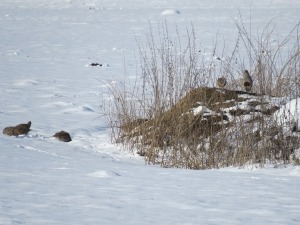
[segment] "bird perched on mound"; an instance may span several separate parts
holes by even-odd
[[[26,124],[19,124],[15,126],[7,127],[3,129],[3,134],[10,136],[27,135],[30,130],[31,125],[31,121],[30,121]]]
[[[227,82],[225,77],[221,77],[217,79],[217,84],[219,87],[220,88],[224,88],[226,86]]]
[[[252,88],[253,83],[252,78],[249,73],[248,70],[245,70],[243,74],[243,80],[242,80],[244,88],[245,88],[246,92],[249,92]]]
[[[64,142],[68,142],[72,141],[72,140],[69,133],[64,131],[61,131],[56,133],[52,136],[58,139],[60,141]]]

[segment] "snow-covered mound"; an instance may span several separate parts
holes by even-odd
[[[282,162],[287,163],[298,163],[300,160],[295,152],[300,147],[298,131],[293,125],[288,126],[284,131],[280,122],[280,111],[274,118],[273,114],[283,106],[285,98],[280,98],[239,91],[205,87],[200,87],[190,91],[176,104],[166,111],[159,114],[155,117],[134,119],[121,125],[121,132],[118,141],[127,145],[130,143],[137,148],[139,154],[146,157],[146,161],[160,164],[167,167],[179,167],[197,169],[217,168],[227,166],[244,166],[248,164],[258,163],[262,165],[268,163],[277,164]]]

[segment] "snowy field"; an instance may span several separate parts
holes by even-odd
[[[269,167],[258,169],[253,167],[244,169],[232,168],[218,170],[198,171],[161,168],[144,164],[143,158],[128,153],[111,144],[104,117],[100,117],[102,102],[109,98],[105,84],[123,82],[125,73],[129,80],[135,78],[138,53],[136,39],[143,40],[150,23],[155,25],[166,19],[170,27],[177,25],[180,28],[188,27],[192,23],[203,46],[212,47],[218,38],[229,43],[235,43],[237,30],[232,19],[237,18],[240,10],[246,25],[251,25],[254,30],[263,28],[269,20],[275,18],[279,38],[287,33],[299,21],[300,4],[299,0],[187,0],[183,1],[169,0],[159,1],[128,0],[0,0],[0,128],[32,121],[32,130],[27,136],[11,137],[0,135],[0,225],[17,224],[40,225],[49,224],[78,225],[121,224],[256,224],[300,224],[300,167],[291,166],[276,168]],[[71,134],[73,141],[68,143],[59,142],[51,136],[61,130],[66,130]],[[103,66],[90,67],[89,63],[99,63]]]

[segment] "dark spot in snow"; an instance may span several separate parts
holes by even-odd
[[[102,64],[96,63],[91,63],[90,66],[98,66],[102,67]]]

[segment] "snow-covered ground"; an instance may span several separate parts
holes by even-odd
[[[243,169],[231,168],[219,170],[199,171],[167,169],[146,165],[141,157],[133,156],[110,143],[109,133],[105,123],[105,118],[100,117],[102,102],[109,98],[105,84],[113,82],[117,84],[123,82],[125,73],[128,80],[134,80],[136,75],[137,48],[136,39],[143,40],[150,23],[157,24],[167,19],[169,26],[187,27],[192,23],[203,45],[209,48],[219,37],[229,43],[235,43],[237,31],[234,22],[240,11],[246,23],[254,30],[263,28],[270,19],[275,18],[279,38],[285,35],[299,20],[300,2],[296,0],[233,0],[229,1],[207,0],[165,1],[123,0],[0,0],[0,128],[32,121],[32,131],[26,136],[16,138],[0,135],[0,224],[28,224],[32,225],[51,224],[89,225],[94,224],[204,224],[300,224],[300,167],[274,168],[269,167],[263,169],[251,168]],[[71,134],[73,141],[68,143],[59,142],[51,137],[56,131],[65,130]],[[99,63],[104,66],[90,67],[89,63]]]

